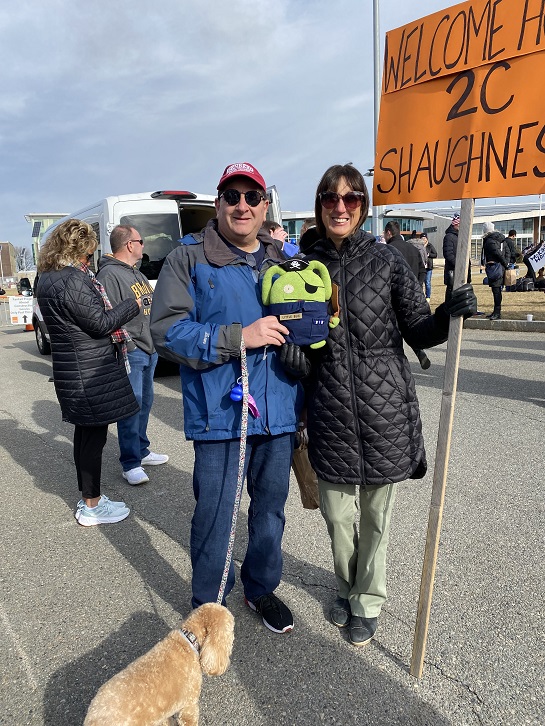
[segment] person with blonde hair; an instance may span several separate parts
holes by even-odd
[[[108,425],[138,413],[138,405],[127,374],[128,362],[126,348],[130,338],[122,326],[140,313],[140,301],[127,299],[113,308],[102,286],[96,279],[88,263],[98,246],[96,234],[90,225],[78,219],[67,219],[54,229],[41,249],[38,261],[39,278],[35,294],[50,335],[55,389],[60,404],[63,420],[74,425],[74,460],[81,497],[74,516],[80,525],[87,526],[118,522],[129,516],[129,509],[124,502],[115,502],[102,495],[100,486],[102,453],[107,437]]]

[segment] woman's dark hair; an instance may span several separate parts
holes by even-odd
[[[318,185],[316,193],[315,208],[316,227],[320,237],[325,238],[327,234],[322,219],[322,208],[319,196],[322,192],[331,191],[336,192],[339,183],[343,178],[353,191],[359,191],[364,193],[364,198],[361,207],[361,212],[358,227],[362,225],[368,216],[369,206],[369,194],[362,174],[351,164],[335,165],[328,168],[322,177]]]
[[[511,229],[510,231],[509,229],[508,236],[511,237],[516,236],[517,233],[515,229]]]

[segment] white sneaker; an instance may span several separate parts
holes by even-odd
[[[113,501],[109,499],[106,495],[101,495],[99,500],[99,504],[108,502],[114,507],[122,508],[126,508],[126,503],[122,501]],[[85,506],[85,502],[82,498],[77,503],[75,515],[76,516],[78,510]]]
[[[127,481],[130,485],[134,486],[148,482],[149,482],[149,478],[146,473],[142,467],[137,467],[127,471],[124,471],[122,475]]]
[[[102,524],[116,523],[125,519],[129,515],[130,511],[128,507],[115,507],[111,501],[99,501],[99,504],[93,508],[87,507],[85,504],[77,510],[75,517],[79,524],[83,526],[92,526]]]
[[[158,454],[150,451],[148,455],[141,460],[141,466],[154,465],[159,465],[168,462],[170,456],[163,454]]]

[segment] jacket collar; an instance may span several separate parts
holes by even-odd
[[[215,265],[221,267],[235,263],[239,260],[239,256],[233,253],[225,243],[218,232],[217,223],[217,219],[215,218],[208,222],[203,231],[203,246],[205,256],[210,263]],[[273,239],[267,232],[260,230],[258,233],[258,240],[264,244],[265,248],[265,260],[269,259],[276,263],[284,261],[286,258],[278,247]]]
[[[320,252],[334,259],[338,259],[343,253],[350,258],[360,253],[374,242],[374,236],[361,229],[359,229],[344,240],[339,252],[330,238],[316,240],[304,253]]]

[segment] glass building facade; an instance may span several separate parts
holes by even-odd
[[[300,236],[300,232],[305,220],[304,218],[298,219],[283,219],[283,226],[288,235],[289,241],[295,244],[298,244]],[[368,217],[363,225],[363,229],[370,232],[371,231],[372,221],[370,217]]]
[[[522,252],[525,247],[534,243],[534,224],[535,220],[532,216],[528,218],[524,218],[496,221],[492,220],[496,230],[505,236],[508,236],[508,232],[513,229],[516,231],[515,247],[518,252]],[[480,259],[482,248],[483,222],[473,223],[471,246],[471,258]]]

